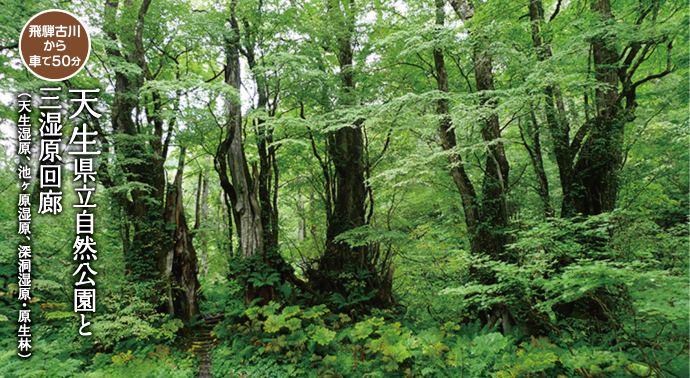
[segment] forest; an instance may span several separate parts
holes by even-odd
[[[0,377],[508,377],[689,377],[689,260],[689,3],[685,0],[37,0],[0,0],[0,196]],[[91,53],[82,71],[68,79],[51,83],[33,75],[20,61],[19,36],[30,17],[49,8],[74,13],[90,33]],[[93,215],[95,310],[85,316],[75,311],[78,284],[75,221],[83,210],[72,205],[83,199],[68,138],[83,127],[95,136]],[[62,113],[62,212],[52,213],[39,209],[39,198],[48,191],[36,180],[42,135],[40,99],[50,95]],[[18,154],[19,93],[32,94],[30,152]],[[21,303],[18,245],[29,242],[32,250],[30,300]],[[31,357],[19,357],[21,310],[31,312]],[[31,241],[18,227],[20,198],[30,198]],[[76,88],[91,90],[93,112],[75,113]],[[22,188],[17,167],[31,166],[31,185]]]

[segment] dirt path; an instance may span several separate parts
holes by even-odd
[[[205,323],[202,327],[202,330],[193,343],[192,352],[196,355],[200,356],[202,360],[200,365],[199,372],[196,377],[199,378],[212,378],[211,371],[212,362],[209,350],[216,345],[216,340],[211,334],[212,329],[222,320],[222,314],[216,313],[214,314],[203,314],[203,316]]]

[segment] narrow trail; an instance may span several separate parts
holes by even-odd
[[[212,378],[211,371],[212,364],[211,357],[209,353],[209,350],[216,345],[216,340],[211,334],[211,332],[216,325],[222,321],[223,317],[221,313],[212,313],[210,314],[203,314],[203,316],[205,323],[202,327],[201,331],[193,343],[192,350],[193,353],[201,357],[201,364],[199,368],[199,373],[195,376],[198,378]]]

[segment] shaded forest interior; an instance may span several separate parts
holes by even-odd
[[[220,1],[88,0],[68,2],[7,0],[0,2],[0,74],[2,78],[0,184],[0,225],[5,236],[0,242],[0,377],[192,377],[199,373],[200,360],[213,361],[203,372],[216,377],[689,377],[688,207],[689,203],[688,33],[689,3],[684,0],[400,0],[395,2],[342,0],[234,0]],[[16,153],[17,93],[35,94],[34,119],[39,120],[38,100],[47,86],[57,87],[65,110],[72,106],[70,89],[98,89],[98,118],[87,112],[63,121],[64,135],[83,125],[98,133],[96,220],[98,308],[91,318],[91,337],[79,336],[80,316],[72,311],[74,218],[73,166],[63,162],[63,213],[38,215],[36,198],[46,189],[32,183],[32,358],[17,358],[17,243],[17,165],[37,165],[40,122],[32,127],[34,158],[23,162]],[[53,7],[71,11],[90,26],[92,50],[87,67],[73,78],[54,83],[38,80],[19,62],[17,36],[32,15]],[[201,337],[215,345],[207,358],[193,345]]]

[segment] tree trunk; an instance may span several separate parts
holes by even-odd
[[[264,253],[263,230],[261,219],[261,210],[257,198],[256,187],[249,170],[246,160],[243,143],[241,107],[240,102],[229,97],[226,103],[226,112],[228,117],[226,125],[226,137],[223,144],[226,165],[232,181],[232,195],[230,195],[237,230],[239,237],[241,251],[244,257]],[[240,75],[239,46],[239,27],[233,15],[231,24],[234,35],[227,37],[226,46],[226,60],[225,83],[235,89],[239,94],[241,84]]]
[[[209,181],[208,172],[205,167],[200,170],[197,188],[196,208],[195,211],[196,214],[194,228],[195,235],[201,228],[205,228],[208,217],[208,209]],[[209,268],[209,264],[208,243],[206,237],[202,237],[199,243],[199,261],[201,266],[201,270],[204,276],[208,274]],[[208,165],[209,160],[207,156],[206,161]]]
[[[566,119],[562,96],[559,87],[555,85],[550,85],[545,87],[545,110],[548,128],[554,144],[554,153],[559,170],[560,182],[563,194],[561,210],[561,216],[567,217],[574,215],[576,211],[573,207],[573,200],[576,195],[577,181],[573,165],[574,154],[571,150],[570,133],[570,128]],[[529,12],[533,44],[539,61],[545,61],[553,55],[549,43],[544,42],[541,35],[541,27],[544,22],[544,10],[541,0],[531,0],[529,4]]]
[[[602,85],[596,87],[595,94],[596,116],[592,119],[591,132],[583,144],[574,170],[579,173],[581,186],[572,199],[575,211],[584,215],[594,215],[611,211],[615,208],[622,157],[622,147],[625,122],[618,93],[618,62],[620,58],[616,49],[614,37],[608,33],[602,33],[592,38],[592,53],[594,68],[595,80]],[[605,23],[612,22],[611,6],[609,0],[599,0],[592,3],[592,9],[601,16]]]
[[[559,170],[563,196],[561,216],[568,217],[580,214],[585,216],[601,214],[615,209],[622,159],[622,149],[625,124],[633,119],[636,106],[636,87],[650,80],[663,77],[672,71],[670,59],[665,70],[635,82],[633,78],[639,65],[650,57],[646,54],[666,40],[659,37],[644,42],[634,41],[625,47],[626,54],[623,60],[616,49],[618,38],[608,27],[614,23],[610,0],[594,0],[590,7],[602,24],[599,28],[600,32],[591,38],[591,60],[597,85],[595,89],[595,117],[590,117],[586,111],[586,120],[570,141],[569,125],[566,121],[562,97],[558,86],[546,87],[546,111],[548,124],[554,143],[554,151]],[[540,26],[545,18],[541,1],[532,0],[529,5],[533,40],[539,59],[543,60],[551,57],[551,48],[540,37]],[[644,8],[636,22],[640,26],[647,17],[656,18],[655,3],[641,4]],[[673,44],[669,42],[669,55]]]
[[[220,176],[221,186],[230,201],[230,212],[233,217],[239,238],[240,249],[242,258],[246,259],[255,258],[265,262],[265,251],[261,209],[257,196],[258,182],[252,179],[247,163],[243,145],[242,127],[241,104],[236,98],[228,97],[226,104],[227,121],[225,129],[225,138],[219,146],[215,161],[215,167]],[[231,14],[228,20],[231,30],[225,38],[225,52],[226,56],[225,75],[225,83],[235,89],[239,95],[241,83],[240,74],[240,31],[235,12],[237,4],[234,0],[230,5]],[[263,305],[274,299],[274,292],[272,286],[255,287],[248,283],[245,293],[245,301],[248,303],[261,296]],[[258,179],[257,167],[253,166],[254,178]],[[249,276],[252,271],[246,271],[243,275]]]
[[[266,119],[260,116],[255,122],[256,143],[259,155],[258,188],[258,197],[261,209],[261,219],[264,230],[264,247],[277,253],[279,233],[278,222],[277,194],[278,174],[275,146],[273,146],[273,130],[266,125]],[[273,117],[274,109],[269,109],[268,84],[260,73],[254,72],[254,79],[258,94],[258,110],[267,112],[268,117]],[[246,46],[249,69],[253,71],[258,67],[254,52],[255,46]]]
[[[304,210],[304,200],[303,195],[299,192],[298,199],[298,214],[300,218],[298,225],[298,241],[304,241],[305,239],[306,224]]]
[[[478,255],[482,253],[481,238],[478,231],[481,221],[480,208],[474,186],[465,170],[461,155],[457,152],[452,152],[447,156],[450,164],[450,173],[461,196],[466,223],[470,237],[470,246],[473,254]],[[438,131],[442,148],[446,151],[454,151],[457,145],[457,141],[450,114],[448,98],[441,98],[437,104],[437,114],[441,117]],[[444,93],[449,93],[449,84],[443,51],[437,47],[433,51],[438,90]],[[436,26],[443,26],[445,21],[444,0],[436,0]]]
[[[482,121],[481,134],[483,141],[487,143],[487,155],[485,163],[479,214],[470,211],[471,216],[467,217],[467,209],[477,206],[464,205],[469,231],[475,230],[472,238],[473,250],[500,260],[505,259],[504,253],[507,240],[506,234],[509,222],[506,195],[507,197],[508,177],[510,168],[505,153],[503,144],[500,140],[501,136],[498,116],[492,113]],[[492,61],[486,36],[478,35],[472,35],[476,42],[473,51],[473,58],[476,86],[479,93],[479,105],[493,110],[496,105],[496,100],[491,93],[494,89],[494,80],[492,70]],[[451,5],[460,19],[464,21],[474,15],[474,8],[469,2],[458,0],[450,0]],[[469,179],[460,178],[455,180],[461,194],[465,192],[468,199],[472,197],[473,189],[469,191]],[[443,7],[443,2],[436,1],[436,23],[442,25],[444,20]],[[442,62],[442,53],[434,52],[435,61]],[[441,132],[442,139],[451,139],[449,134]],[[454,147],[456,143],[446,143],[446,149]],[[444,66],[442,70],[447,80]],[[439,79],[439,88],[441,91],[441,84]],[[463,202],[468,202],[463,197]],[[439,60],[435,57],[439,54]]]
[[[503,143],[498,141],[501,137],[498,115],[492,113],[484,120],[481,131],[482,139],[488,144],[484,178],[482,186],[482,223],[480,231],[482,238],[482,246],[486,254],[499,259],[504,259],[504,252],[507,239],[506,234],[509,222],[506,195],[508,183],[509,165],[505,153]],[[494,90],[491,55],[488,49],[488,41],[485,36],[478,35],[473,57],[477,90],[480,92],[480,105],[492,109],[497,105],[492,93],[486,93]]]
[[[542,203],[545,218],[550,218],[554,216],[554,210],[551,203],[548,180],[544,167],[543,160],[540,134],[540,127],[533,109],[530,113],[530,122],[526,122],[528,131],[524,131],[522,125],[522,120],[518,118],[518,123],[520,134],[526,149],[530,157],[537,181],[538,186],[537,191]]]
[[[507,194],[509,166],[501,139],[499,117],[492,112],[488,117],[482,120],[481,131],[482,140],[488,144],[482,187],[482,197],[478,201],[471,181],[464,175],[452,174],[463,199],[466,222],[471,235],[472,252],[487,256],[494,260],[509,260],[505,253],[505,247],[509,222],[506,198]],[[479,96],[479,105],[493,111],[497,102],[492,93],[494,86],[491,57],[486,36],[473,34],[474,41],[473,58],[476,86]],[[493,305],[488,309],[481,309],[478,314],[482,322],[490,327],[501,324],[504,332],[508,332],[516,322],[507,305],[498,303]],[[452,150],[456,144],[455,135],[449,132],[451,128],[447,100],[441,100],[436,111],[442,115],[440,130],[443,149]],[[439,91],[448,92],[448,81],[442,52],[435,48],[434,55]],[[458,0],[450,0],[451,5],[460,19],[465,21],[474,15],[474,8],[469,2]],[[490,271],[471,267],[469,272],[484,284],[496,283],[496,278]],[[443,0],[436,0],[436,25],[443,25],[445,18]],[[458,155],[457,162],[451,160],[453,166],[462,166]]]
[[[114,146],[117,154],[125,158],[121,165],[128,182],[143,183],[131,191],[131,200],[126,200],[125,209],[134,231],[130,247],[126,253],[127,271],[138,280],[151,280],[160,273],[156,268],[156,259],[161,252],[160,243],[156,242],[162,240],[164,235],[162,218],[164,191],[164,170],[163,165],[165,158],[161,146],[162,125],[158,121],[154,122],[156,131],[148,147],[131,116],[139,106],[139,91],[143,85],[148,67],[145,60],[142,38],[145,18],[151,1],[145,0],[138,10],[128,2],[122,12],[126,14],[135,15],[136,22],[131,31],[123,32],[118,36],[111,27],[106,28],[106,35],[113,41],[122,41],[124,56],[118,48],[107,47],[107,55],[136,64],[142,69],[142,75],[115,71],[115,93],[111,114],[114,133],[120,135],[115,140]],[[117,23],[118,1],[106,1],[105,17],[113,27]]]
[[[373,260],[369,245],[352,247],[348,243],[335,241],[337,237],[347,231],[366,225],[366,208],[365,201],[368,193],[365,182],[365,156],[362,126],[364,119],[355,119],[351,126],[342,127],[327,135],[328,153],[334,167],[332,209],[328,218],[325,253],[318,262],[319,269],[317,277],[311,277],[317,287],[324,290],[339,293],[346,297],[352,294],[351,290],[341,278],[341,273],[348,272],[355,274],[357,278],[363,278],[365,282],[364,293],[376,292],[376,296],[367,304],[378,306],[389,306],[393,301],[387,286],[393,285],[387,272],[378,272]],[[327,5],[330,19],[337,23],[341,29],[336,36],[336,54],[339,63],[341,87],[340,104],[344,107],[358,106],[355,96],[355,82],[353,70],[353,51],[352,42],[357,9],[354,1],[347,2],[333,1]]]
[[[164,272],[164,280],[170,281],[169,292],[169,298],[174,298],[172,313],[185,321],[190,321],[193,316],[199,313],[198,299],[196,294],[200,286],[197,276],[198,272],[198,264],[197,255],[192,242],[192,236],[187,225],[183,202],[182,179],[186,148],[182,147],[180,154],[180,158],[176,175],[172,186],[170,186],[166,197],[165,216],[166,223],[175,226],[171,236],[171,242],[168,247],[164,259],[159,260],[159,271]]]
[[[167,139],[163,141],[165,121],[162,117],[165,101],[159,92],[153,91],[149,97],[140,93],[146,80],[154,80],[148,66],[143,40],[144,27],[151,0],[144,0],[139,7],[127,1],[121,10],[118,0],[107,0],[105,7],[106,26],[104,31],[111,42],[106,49],[107,56],[115,60],[121,59],[142,69],[139,73],[115,69],[115,94],[111,111],[111,120],[114,133],[114,148],[123,171],[123,184],[132,184],[131,200],[119,195],[118,201],[125,210],[126,216],[124,235],[128,237],[130,223],[133,230],[131,242],[125,253],[127,273],[136,281],[143,282],[160,278],[164,281],[173,276],[182,294],[168,288],[160,287],[161,292],[167,290],[167,312],[176,314],[186,320],[199,311],[195,293],[199,286],[197,279],[196,257],[184,218],[184,212],[173,191],[168,199],[171,214],[166,214],[167,207],[164,203],[166,181],[164,165],[170,140],[175,127],[176,117],[167,120]],[[165,230],[165,222],[174,220],[177,227],[173,236]],[[153,134],[145,134],[141,125],[142,119],[153,128]],[[112,188],[116,184],[108,174],[103,182]],[[142,95],[147,103],[141,107],[140,102]],[[134,20],[131,25],[120,25],[129,20]],[[157,297],[150,297],[149,301],[156,302]],[[177,175],[181,175],[181,167]]]

